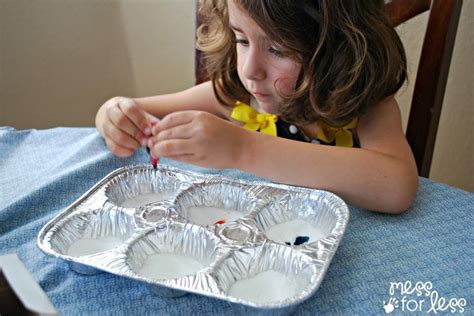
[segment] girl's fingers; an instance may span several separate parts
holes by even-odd
[[[155,135],[161,131],[169,129],[177,126],[182,125],[189,123],[198,115],[199,111],[181,111],[179,112],[175,112],[165,116],[162,120],[155,124],[152,131],[153,135]]]
[[[156,117],[146,112],[145,113],[146,117],[151,126],[153,126],[161,120]]]
[[[123,147],[119,145],[110,138],[105,138],[105,141],[107,146],[114,155],[121,157],[128,157],[132,155],[134,151],[134,150],[127,148]]]
[[[104,128],[105,138],[112,140],[116,144],[121,147],[127,148],[133,150],[140,147],[141,144],[137,141],[137,139],[124,132],[110,120],[109,120],[107,124],[104,124]]]
[[[118,105],[121,111],[130,121],[136,128],[146,136],[151,136],[151,127],[147,118],[145,111],[144,111],[136,105],[134,101],[130,99],[125,98],[121,99]],[[136,132],[129,135],[136,135]]]
[[[154,144],[151,148],[151,153],[153,157],[160,157],[165,156],[167,157],[185,155],[190,155],[194,153],[192,144],[189,140],[185,139],[173,139],[171,140],[167,140],[160,142]]]
[[[133,122],[131,122],[129,118],[123,113],[119,107],[112,107],[109,111],[108,115],[111,122],[116,128],[124,132],[130,136],[138,140],[139,140],[141,135],[143,135],[139,128],[136,127]]]
[[[192,137],[194,133],[193,134],[192,124],[188,123],[189,124],[180,125],[163,130],[159,131],[155,138],[154,137],[154,142],[160,142],[165,140],[176,139],[188,139]]]

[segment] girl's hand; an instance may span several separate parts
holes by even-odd
[[[136,148],[146,145],[147,138],[151,135],[151,125],[146,116],[146,112],[139,108],[133,99],[122,97],[114,97],[103,104],[99,110],[96,117],[96,126],[100,133],[104,138],[108,148],[110,149],[112,153],[118,156],[123,157],[131,156]]]
[[[207,112],[199,111],[182,111],[169,114],[154,126],[152,130],[153,137],[149,139],[148,145],[151,149],[152,156],[156,157],[165,156],[169,158],[210,168],[220,169],[225,168],[238,168],[243,158],[247,151],[246,147],[250,138],[250,132],[216,116]]]

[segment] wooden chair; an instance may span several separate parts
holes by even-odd
[[[424,177],[429,177],[431,164],[446,85],[462,4],[462,0],[393,0],[387,4],[388,13],[395,27],[396,26],[428,10],[430,11],[415,83],[406,133],[407,138],[415,157],[419,174]]]
[[[447,80],[462,4],[462,0],[391,0],[387,5],[387,11],[394,27],[426,11],[430,11],[414,88],[406,134],[409,143],[414,154],[420,176],[429,177],[430,169],[441,111]],[[196,50],[195,72],[196,84],[206,81],[207,77],[201,59],[201,52]],[[198,16],[197,17],[197,27],[201,24]]]

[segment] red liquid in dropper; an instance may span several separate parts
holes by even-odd
[[[157,167],[157,163],[158,165],[159,159],[157,158],[152,158],[151,156],[151,162],[153,166],[154,169],[158,168]]]

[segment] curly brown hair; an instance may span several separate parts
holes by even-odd
[[[386,97],[395,94],[405,81],[407,74],[406,58],[403,46],[386,13],[384,0],[361,1],[357,0],[234,0],[237,5],[252,18],[271,40],[292,52],[291,57],[301,63],[302,69],[296,84],[295,94],[284,97],[278,115],[287,121],[298,124],[309,124],[321,120],[333,126],[342,125],[365,113],[369,106],[376,104]],[[232,100],[248,100],[250,96],[240,81],[237,72],[237,59],[234,35],[230,27],[226,0],[200,0],[199,12],[202,23],[197,32],[197,48],[203,52],[207,72],[213,83],[215,93],[220,102],[233,107]]]

